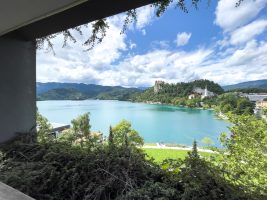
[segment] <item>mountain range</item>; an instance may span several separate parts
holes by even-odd
[[[226,91],[238,89],[251,88],[258,88],[267,89],[267,79],[265,79],[261,80],[249,81],[236,84],[224,86],[221,87]]]
[[[37,90],[37,99],[40,100],[82,100],[86,99],[119,100],[131,100],[132,97],[137,94],[143,93],[144,90],[148,89],[147,87],[141,88],[128,88],[120,86],[104,86],[92,84],[76,83],[61,83],[55,82],[43,83],[37,82],[36,88]],[[261,80],[249,81],[231,85],[223,86],[221,87],[226,91],[239,89],[254,88],[267,89],[267,79]]]
[[[98,99],[121,100],[129,100],[131,95],[142,91],[142,89],[136,88],[127,88],[119,86],[104,86],[92,84],[74,83],[59,83],[55,82],[43,83],[37,82],[36,88],[37,90],[37,100],[73,100],[94,99]]]

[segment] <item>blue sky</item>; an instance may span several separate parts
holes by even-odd
[[[91,28],[83,28],[84,36],[74,33],[78,41],[74,44],[70,43],[66,48],[62,48],[63,41],[61,35],[54,39],[56,56],[43,50],[37,52],[37,81],[44,82],[65,82],[90,83],[104,85],[119,85],[129,87],[152,86],[155,80],[163,80],[167,82],[186,82],[198,79],[208,79],[223,85],[232,84],[245,81],[261,79],[267,79],[267,4],[267,0],[248,0],[236,9],[234,0],[211,1],[210,7],[204,0],[200,5],[200,9],[196,10],[189,5],[189,13],[185,13],[171,6],[162,17],[156,18],[154,7],[146,6],[138,9],[138,21],[130,26],[124,34],[120,34],[125,17],[124,13],[108,18],[110,27],[104,40],[91,51],[87,52],[82,44],[89,37]]]

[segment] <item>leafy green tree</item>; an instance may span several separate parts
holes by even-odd
[[[217,200],[225,200],[232,199],[239,200],[243,199],[239,194],[238,190],[221,177],[219,172],[215,166],[201,158],[198,153],[197,148],[197,144],[194,140],[192,152],[189,152],[188,157],[185,159],[184,164],[181,168],[180,177],[180,181],[183,187],[183,191],[179,199],[186,200],[210,200],[208,199]]]
[[[48,143],[54,140],[54,136],[52,134],[52,126],[49,122],[48,119],[43,116],[37,111],[37,116],[36,120],[37,126],[37,141],[43,143]]]
[[[205,137],[200,141],[207,146],[210,146],[214,144],[214,143],[211,138],[207,137]]]
[[[113,145],[114,143],[113,139],[114,137],[113,133],[112,126],[110,126],[109,131],[108,143],[109,145]]]
[[[134,146],[141,146],[144,144],[144,140],[143,139],[136,130],[135,130],[131,127],[131,123],[125,120],[120,121],[115,127],[112,128],[113,137],[113,141],[115,145],[120,146],[129,146],[127,145]]]
[[[78,139],[76,134],[74,133],[73,129],[67,129],[69,130],[64,130],[59,136],[57,140],[60,142],[63,142],[68,143],[72,145],[75,141],[76,140]]]
[[[84,114],[79,116],[71,121],[72,125],[72,130],[73,128],[74,133],[82,138],[85,137],[87,139],[91,138],[90,137],[90,127],[91,129],[89,114],[90,116],[90,113],[86,113]]]
[[[237,102],[236,113],[237,114],[253,114],[255,105],[246,98],[239,98]]]
[[[217,110],[218,110],[224,113],[232,112],[232,113],[240,115],[245,114],[253,114],[254,110],[255,104],[249,101],[249,99],[245,97],[241,97],[234,93],[227,93],[220,95],[217,99]]]
[[[262,119],[257,119],[255,116],[249,115],[244,116],[244,115],[239,116],[235,115],[230,115],[229,118],[230,122],[234,125],[230,128],[231,132],[231,135],[224,134],[221,138],[222,143],[225,147],[225,151],[221,154],[222,158],[219,162],[222,168],[227,179],[231,180],[234,184],[240,187],[248,194],[252,192],[256,193],[260,195],[267,196],[267,174],[266,170],[267,162],[267,122]]]

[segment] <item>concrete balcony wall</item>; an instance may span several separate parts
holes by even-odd
[[[13,188],[1,182],[0,183],[0,200],[34,200],[34,199],[28,196]]]
[[[15,136],[16,133],[23,133],[28,132],[35,126],[36,120],[36,91],[35,87],[36,81],[36,58],[35,41],[25,41],[18,39],[14,39],[11,37],[0,37],[0,143],[7,141]]]

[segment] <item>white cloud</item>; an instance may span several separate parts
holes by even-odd
[[[141,31],[143,36],[144,35],[145,36],[146,35],[146,31],[147,30],[143,29]]]
[[[247,43],[244,47],[239,47],[233,52],[220,59],[216,60],[216,55],[211,59],[209,64],[197,70],[201,77],[208,79],[213,80],[222,84],[223,85],[227,84],[231,84],[245,81],[261,79],[266,79],[267,75],[267,57],[264,55],[267,55],[267,42],[257,42],[256,40],[252,40]]]
[[[130,49],[133,49],[137,47],[137,44],[135,43],[133,43],[130,39],[129,44]]]
[[[149,5],[147,6],[145,6],[137,9],[137,19],[136,28],[140,30],[141,30],[145,27],[151,23],[154,18],[155,9]]]
[[[263,33],[267,27],[267,20],[256,20],[251,23],[236,30],[232,33],[231,32],[231,36],[230,43],[234,45],[244,43],[254,38],[254,37]]]
[[[216,23],[224,29],[223,40],[217,41],[217,45],[206,48],[197,48],[192,51],[182,51],[181,49],[174,51],[169,47],[170,42],[164,40],[151,42],[152,50],[146,52],[138,55],[127,54],[127,51],[136,48],[137,44],[129,40],[125,34],[120,33],[126,15],[118,15],[108,19],[110,23],[110,28],[107,33],[107,37],[91,51],[87,52],[82,51],[82,42],[90,35],[86,34],[83,36],[75,35],[78,40],[77,44],[71,44],[71,47],[61,48],[62,44],[62,36],[55,39],[55,46],[56,56],[39,52],[37,58],[37,80],[44,82],[50,81],[67,82],[80,82],[107,85],[138,86],[145,86],[152,85],[156,79],[160,79],[169,82],[189,81],[201,78],[209,79],[222,84],[230,84],[248,80],[263,79],[267,77],[267,41],[257,41],[255,38],[266,30],[267,24],[267,20],[263,19],[253,20],[264,4],[265,0],[256,0],[255,4],[251,4],[250,0],[244,3],[243,7],[230,9],[229,5],[233,1],[225,0],[221,0],[218,5]],[[144,16],[150,16],[151,12],[148,7],[142,8],[145,13],[140,12],[142,21],[139,25],[133,25],[133,29],[146,33],[145,30],[146,26],[150,24],[153,18]],[[182,32],[184,33],[178,33],[176,42],[177,46],[182,46],[187,44],[191,37],[191,33]],[[248,7],[244,5],[257,5],[260,7]],[[230,20],[222,19],[227,16]],[[87,32],[90,33],[90,26]],[[252,10],[256,12],[251,14]]]
[[[178,47],[181,46],[182,46],[186,45],[189,41],[191,37],[191,33],[181,32],[183,33],[178,33],[177,36],[176,43]]]
[[[61,81],[65,82],[78,81],[83,81],[88,82],[96,80],[98,76],[95,74],[108,69],[110,65],[121,57],[122,53],[127,50],[126,35],[120,33],[122,29],[123,23],[120,22],[126,17],[122,15],[118,15],[108,19],[109,23],[109,28],[105,37],[101,44],[96,45],[91,51],[82,51],[87,47],[83,48],[83,42],[88,38],[91,31],[90,26],[87,31],[85,27],[82,31],[83,31],[84,36],[74,35],[77,39],[77,43],[71,45],[71,47],[62,48],[62,44],[63,40],[62,36],[56,37],[53,42],[56,55],[47,54],[43,52],[38,52],[37,57],[37,80],[45,82],[50,81]]]
[[[221,27],[224,31],[231,31],[238,27],[242,26],[246,24],[255,18],[259,13],[266,5],[267,4],[267,0],[247,0],[244,2],[238,7],[235,6],[237,1],[233,0],[220,0],[218,3],[215,14],[216,14],[215,24],[216,24]]]
[[[152,41],[151,43],[151,47],[154,49],[168,49],[170,46],[169,41],[164,40],[162,41]]]

